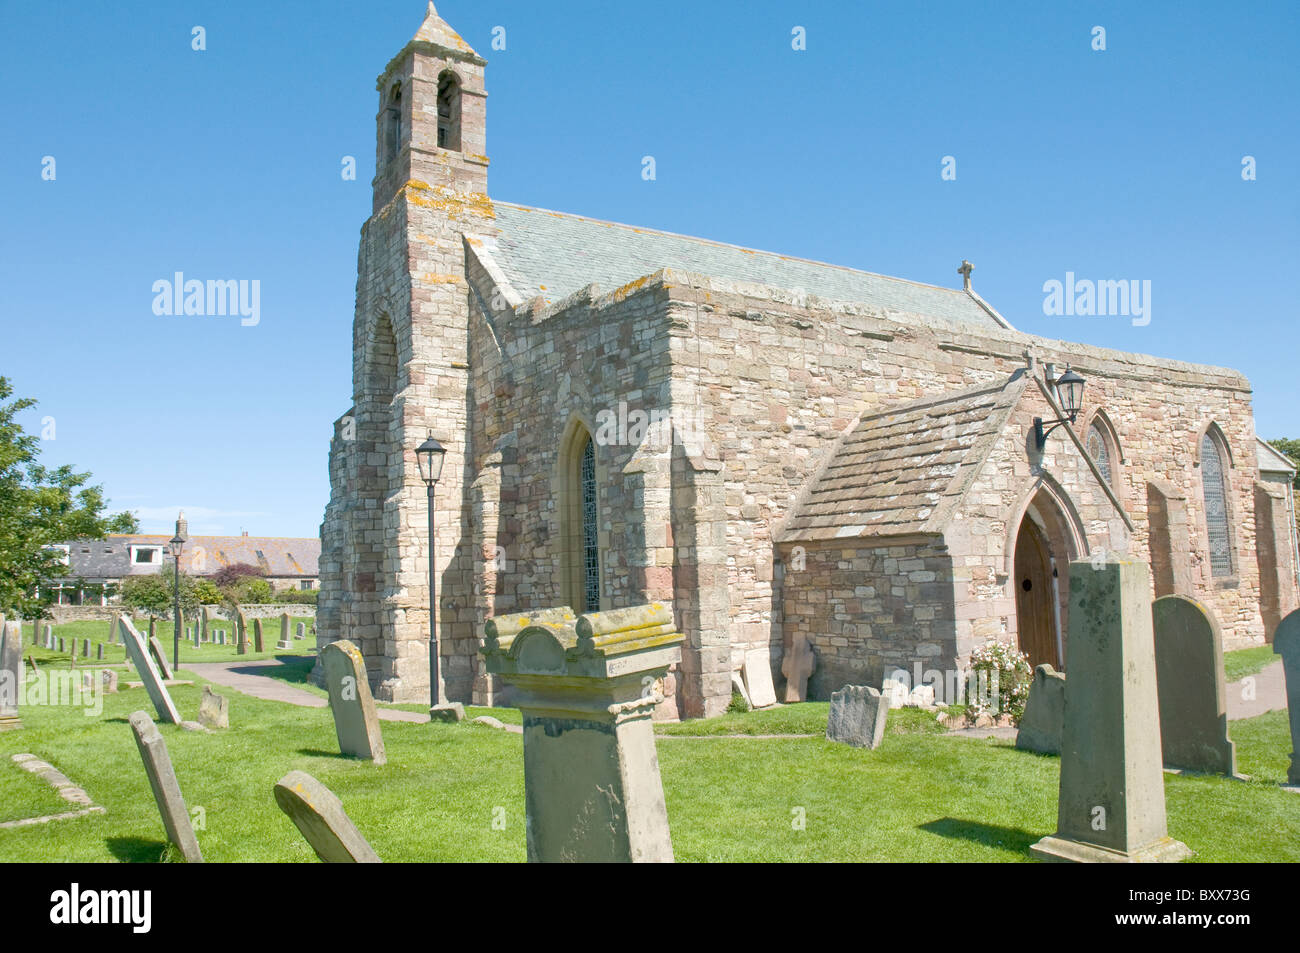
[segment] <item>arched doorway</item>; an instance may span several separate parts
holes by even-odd
[[[1028,654],[1030,665],[1049,664],[1059,671],[1062,666],[1057,624],[1057,602],[1049,544],[1043,532],[1027,514],[1021,524],[1015,547],[1015,582],[1019,648]]]

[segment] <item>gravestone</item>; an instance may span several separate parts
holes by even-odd
[[[523,624],[519,615],[489,621],[482,650],[488,673],[499,675],[516,690],[516,703],[523,715],[527,855],[530,862],[672,862],[673,851],[652,726],[653,709],[664,697],[652,688],[680,658],[683,635],[674,630],[671,605],[656,603],[573,618],[568,608],[535,614]]]
[[[280,617],[280,637],[277,643],[277,649],[288,649],[292,648],[290,638],[290,616],[286,613],[282,613]]]
[[[195,649],[200,648],[201,642],[201,633],[199,627],[195,626],[192,630],[192,643]]]
[[[782,662],[782,673],[786,680],[784,699],[787,704],[807,701],[807,685],[815,666],[815,658],[810,642],[803,633],[796,633],[793,637],[791,649],[786,654]]]
[[[198,716],[199,723],[208,729],[223,729],[229,727],[228,706],[228,698],[213,692],[210,686],[204,686]]]
[[[242,609],[237,611],[235,622],[236,629],[234,638],[236,642],[237,654],[247,654],[248,648],[247,618]]]
[[[165,742],[157,727],[144,711],[136,711],[129,719],[163,823],[168,841],[179,849],[185,861],[191,863],[202,862],[202,857]]]
[[[5,622],[0,629],[0,732],[22,728],[19,712],[19,704],[23,682],[22,647],[22,628],[20,622]]]
[[[58,637],[58,651],[63,654],[66,651],[65,646],[65,641],[63,637]]]
[[[1274,653],[1282,657],[1290,725],[1292,749],[1288,771],[1288,786],[1300,786],[1300,608],[1288,614],[1275,630],[1273,642]]]
[[[77,640],[74,636],[68,639],[68,650],[72,666],[75,667],[78,656],[78,651]]]
[[[218,644],[222,645],[222,646],[226,645],[226,634],[225,630],[217,630]]]
[[[116,670],[110,669],[103,669],[101,672],[104,692],[107,694],[115,694],[118,690],[118,674]]]
[[[321,861],[328,863],[380,863],[380,859],[346,814],[339,799],[327,788],[310,775],[300,771],[292,771],[275,784],[274,792],[277,805],[290,818]]]
[[[320,656],[328,689],[330,706],[334,717],[337,738],[342,755],[371,760],[380,766],[387,761],[377,713],[369,686],[363,657],[355,645],[347,640],[339,640],[325,647]]]
[[[105,654],[104,643],[97,643],[96,648],[96,659],[100,661],[104,660]]]
[[[155,636],[151,634],[148,641],[148,646],[151,654],[157,664],[163,678],[169,680],[174,679],[174,673],[168,660],[164,648],[160,642]]]
[[[751,704],[756,708],[770,707],[778,703],[772,679],[770,657],[768,650],[764,648],[746,651],[743,673]]]
[[[882,681],[881,694],[891,708],[898,708],[905,707],[911,693],[911,676],[903,669],[895,668],[886,670],[886,674]]]
[[[876,749],[883,740],[889,708],[888,700],[875,687],[850,685],[832,693],[826,732],[826,739],[866,749]]]
[[[253,621],[254,633],[254,648],[255,652],[260,653],[264,652],[264,636],[262,619],[256,616]]]
[[[1058,805],[1058,831],[1032,845],[1031,852],[1041,860],[1079,862],[1170,862],[1185,859],[1191,853],[1185,844],[1168,837],[1161,752],[1149,570],[1144,562],[1112,558],[1108,560],[1079,560],[1069,564],[1069,631]]]
[[[1049,664],[1043,663],[1035,668],[1024,712],[1019,724],[1016,742],[1016,748],[1047,754],[1059,754],[1061,749],[1064,714],[1066,675],[1058,672]]]
[[[1156,599],[1152,605],[1156,669],[1163,760],[1164,766],[1206,773],[1236,774],[1235,747],[1229,738],[1223,663],[1222,637],[1218,623],[1201,604],[1180,595],[1170,595]]]
[[[109,644],[115,644],[117,639],[119,614],[115,612],[110,616],[108,638]]]
[[[151,616],[149,619],[148,630],[148,639],[153,640],[156,636],[156,619]]]
[[[209,641],[209,634],[208,630],[209,624],[209,616],[207,607],[205,606],[200,609],[200,616],[196,627],[199,632],[199,638],[200,642],[205,642]]]
[[[81,657],[89,659],[91,652],[91,643],[89,639],[83,639]]]
[[[46,644],[52,640],[53,630],[53,626],[50,624],[45,624],[43,628],[43,640]]]
[[[306,638],[306,628],[305,623],[299,621],[296,625],[294,638],[298,640],[302,640]]]
[[[737,693],[741,698],[745,711],[751,711],[754,707],[750,698],[741,673],[734,670],[731,674],[731,685],[734,697]]]
[[[157,669],[142,636],[135,628],[127,617],[123,616],[119,618],[119,626],[127,652],[128,657],[139,674],[161,721],[173,724],[179,724],[181,719]]]

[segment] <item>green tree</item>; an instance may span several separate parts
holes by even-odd
[[[18,414],[37,405],[30,397],[11,400],[13,389],[9,379],[0,376],[0,606],[30,618],[46,616],[54,593],[42,584],[68,574],[61,552],[51,549],[52,544],[77,539],[102,539],[108,532],[137,532],[139,525],[131,513],[106,516],[102,487],[88,485],[91,474],[76,472],[70,464],[50,469],[37,462],[40,451],[38,436],[26,433],[16,419]],[[46,589],[38,597],[37,588]]]
[[[129,608],[146,612],[151,616],[160,616],[167,612],[172,603],[172,592],[169,580],[164,580],[161,574],[149,573],[128,577],[121,585],[121,603]]]

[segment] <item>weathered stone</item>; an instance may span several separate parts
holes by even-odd
[[[163,646],[157,637],[151,634],[148,641],[148,646],[151,656],[154,660],[163,678],[169,680],[174,678],[174,673]]]
[[[304,622],[297,622],[295,630],[295,639],[300,640],[304,640],[306,637],[306,627]]]
[[[673,854],[652,726],[652,711],[663,699],[652,687],[680,657],[681,633],[674,631],[672,609],[666,604],[654,603],[627,610],[587,614],[573,621],[535,622],[508,636],[491,625],[483,652],[488,672],[502,676],[517,692],[516,703],[523,713],[527,849],[529,862],[671,862]]]
[[[1156,669],[1163,762],[1168,767],[1208,773],[1236,774],[1235,746],[1229,739],[1224,677],[1222,639],[1218,623],[1201,604],[1180,595],[1168,595],[1155,600],[1152,605]]]
[[[475,717],[471,722],[475,724],[480,724],[497,729],[504,729],[505,725],[498,719],[494,717],[485,715]]]
[[[1042,860],[1089,862],[1180,861],[1191,854],[1186,846],[1168,836],[1161,754],[1149,572],[1144,562],[1098,559],[1070,563],[1069,640],[1058,808],[1058,831],[1034,844],[1030,851]]]
[[[1300,786],[1300,608],[1288,614],[1280,623],[1274,635],[1273,646],[1274,653],[1282,657],[1289,715],[1292,748],[1288,773],[1288,785]]]
[[[782,673],[786,680],[784,699],[788,704],[807,701],[807,689],[808,681],[815,667],[815,656],[807,636],[802,633],[796,633],[793,638],[791,647],[782,661]]]
[[[104,660],[105,654],[104,643],[96,643],[96,660],[100,661]]]
[[[144,711],[136,711],[129,719],[163,823],[169,842],[178,848],[186,862],[195,863],[203,860],[165,742],[157,727]]]
[[[151,616],[148,621],[148,639],[153,640],[156,636],[156,619]]]
[[[1018,727],[1016,748],[1047,754],[1059,754],[1061,749],[1064,714],[1066,675],[1055,671],[1051,665],[1044,663],[1036,667],[1022,718]]]
[[[847,686],[832,694],[826,734],[828,740],[841,742],[855,747],[877,749],[883,740],[889,708],[888,701],[879,690],[868,686]]]
[[[767,649],[755,649],[746,653],[743,673],[751,704],[756,708],[770,707],[778,703],[772,679],[770,657]]]
[[[290,616],[286,613],[282,613],[280,617],[280,637],[277,643],[277,648],[283,650],[292,648],[290,638]]]
[[[880,692],[889,707],[894,708],[905,707],[911,692],[911,682],[910,675],[903,669],[895,669],[885,674]]]
[[[0,731],[22,728],[19,712],[19,703],[22,691],[23,679],[22,652],[22,631],[20,622],[6,622],[0,629]]]
[[[274,792],[277,805],[290,818],[321,861],[328,863],[380,863],[380,859],[346,814],[339,799],[327,788],[307,773],[300,771],[292,771],[275,784]]]
[[[380,766],[387,761],[379,721],[369,685],[364,662],[360,652],[353,643],[347,640],[340,640],[325,647],[321,654],[340,750],[344,755],[373,761]]]
[[[739,694],[743,702],[746,711],[751,711],[754,707],[750,698],[742,676],[741,672],[737,671],[731,673],[731,682],[733,694]]]
[[[141,635],[126,616],[120,616],[119,624],[128,657],[138,672],[161,721],[172,724],[179,724],[181,719],[158,670]]]
[[[256,616],[253,621],[254,631],[254,651],[258,653],[264,652],[264,636],[262,619]]]
[[[204,686],[198,716],[199,723],[208,728],[217,729],[224,729],[229,727],[228,707],[228,699],[212,690],[210,686]]]
[[[115,694],[118,690],[118,673],[114,669],[106,669],[101,670],[101,677],[103,685],[103,689],[106,694]]]

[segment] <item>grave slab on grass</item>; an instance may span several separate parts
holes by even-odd
[[[292,821],[320,859],[327,863],[381,863],[380,859],[347,815],[338,797],[312,776],[302,771],[292,771],[275,784],[274,794],[278,806]]]
[[[136,711],[129,719],[163,823],[169,843],[177,847],[186,862],[200,863],[203,859],[166,745],[157,727],[144,711]]]

